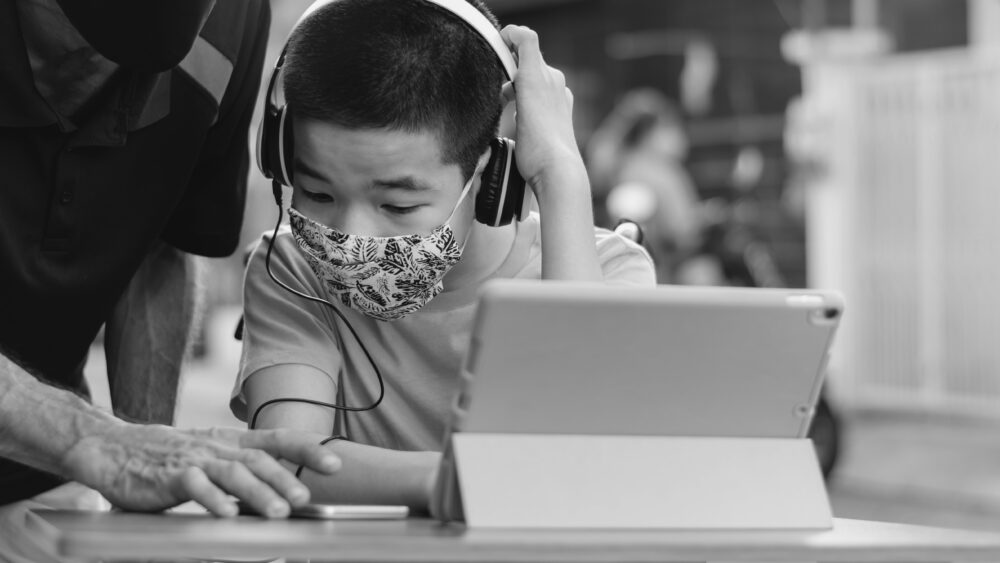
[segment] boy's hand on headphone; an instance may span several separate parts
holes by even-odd
[[[517,132],[516,159],[519,170],[539,198],[548,185],[547,174],[567,166],[583,169],[583,162],[576,142],[572,120],[573,97],[566,85],[564,73],[546,64],[540,51],[537,32],[522,26],[510,25],[501,30],[501,35],[511,48],[518,63],[518,70],[513,85],[513,94],[516,99],[516,126]],[[511,94],[509,83],[505,88],[505,95],[509,100]]]

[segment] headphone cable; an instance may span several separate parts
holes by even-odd
[[[280,287],[292,294],[312,302],[323,304],[329,307],[346,326],[353,337],[360,347],[374,371],[379,387],[378,397],[368,406],[356,407],[303,398],[278,398],[265,401],[256,408],[249,423],[249,428],[254,430],[259,415],[264,408],[273,404],[291,402],[310,404],[350,412],[361,412],[375,409],[382,401],[385,394],[385,383],[380,371],[371,354],[353,327],[340,310],[330,302],[324,299],[306,294],[290,287],[275,276],[271,269],[270,262],[274,245],[283,217],[281,186],[276,180],[272,180],[272,189],[279,210],[278,219],[269,242],[265,258],[265,268],[270,278]]]

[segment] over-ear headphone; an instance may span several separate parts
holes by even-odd
[[[515,217],[520,219],[526,216],[530,198],[525,198],[525,182],[518,171],[514,158],[514,140],[498,138],[491,143],[491,155],[482,175],[481,185],[476,198],[475,215],[478,222],[493,226],[509,225]],[[256,153],[258,167],[266,178],[273,180],[274,197],[279,206],[281,200],[280,185],[291,186],[294,148],[292,124],[287,105],[278,99],[281,90],[278,85],[287,47],[287,41],[277,60],[268,82],[262,119],[258,129]],[[485,15],[465,0],[423,0],[442,8],[458,17],[484,39],[497,56],[508,80],[514,81],[517,65],[509,49],[498,31]],[[303,14],[295,25],[293,30],[318,9],[337,0],[317,0]]]

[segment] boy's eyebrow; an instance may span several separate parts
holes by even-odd
[[[385,189],[399,189],[418,192],[433,191],[434,187],[411,176],[405,176],[399,178],[374,180],[371,187]],[[299,174],[303,174],[325,182],[331,181],[325,174],[313,168],[297,156],[294,160],[294,170]]]
[[[372,188],[391,189],[399,189],[411,191],[431,191],[436,188],[411,176],[406,176],[398,178],[372,181]]]
[[[324,174],[313,168],[300,159],[300,158],[295,157],[293,166],[296,173],[304,174],[321,181],[330,181]]]

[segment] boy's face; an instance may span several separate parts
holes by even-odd
[[[457,203],[465,183],[459,164],[443,164],[439,139],[431,132],[411,132],[383,129],[351,129],[318,120],[296,118],[294,124],[293,207],[306,217],[347,234],[375,236],[426,235],[446,221]],[[474,184],[450,222],[459,240],[465,240],[474,215]]]

